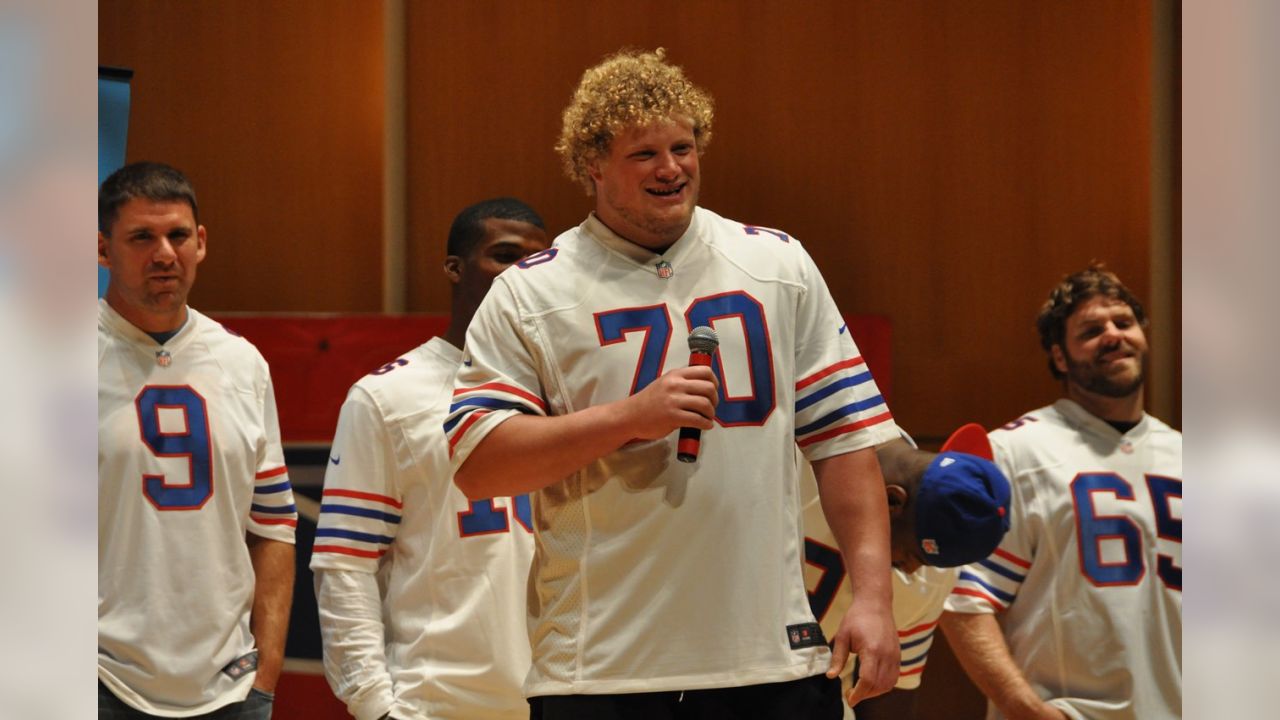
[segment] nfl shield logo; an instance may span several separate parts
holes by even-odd
[[[163,349],[156,352],[156,362],[161,367],[169,367],[171,363],[171,356],[169,352]]]
[[[935,555],[940,554],[935,540],[930,538],[926,538],[921,540],[922,549],[928,554]]]
[[[663,279],[669,279],[673,274],[673,269],[670,263],[666,261],[661,261],[656,264],[656,271],[658,276]]]

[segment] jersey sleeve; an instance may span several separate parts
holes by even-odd
[[[517,414],[546,416],[547,408],[535,360],[521,326],[518,308],[511,288],[499,277],[475,314],[468,330],[462,365],[456,377],[452,401],[444,423],[452,468],[455,473],[479,442],[499,424]]]
[[[921,685],[923,674],[948,592],[952,588],[956,575],[952,569],[925,568],[926,579],[922,588],[907,588],[902,580],[900,571],[894,571],[894,612],[901,653],[899,678],[895,688],[907,690],[916,689]]]
[[[796,338],[795,432],[797,444],[811,462],[879,444],[900,436],[891,413],[833,300],[826,284],[812,259],[800,248],[805,285],[795,318]]]
[[[376,577],[367,573],[330,569],[318,569],[315,575],[315,589],[323,649],[323,664],[325,675],[335,695],[345,703],[350,714],[356,718],[381,718],[396,703],[394,684],[388,668],[382,604]]]
[[[1021,487],[1023,479],[1018,477],[1012,455],[994,432],[990,436],[996,464],[1009,479],[1011,488],[1010,526],[997,549],[986,559],[961,567],[957,583],[946,600],[946,611],[966,613],[990,613],[1003,612],[1013,603],[1030,569],[1034,554],[1030,520],[1024,510],[1027,506]]]
[[[368,393],[358,386],[352,388],[342,406],[326,470],[311,564],[312,570],[337,569],[374,573],[397,533],[402,518],[403,498],[395,478],[396,463],[388,431],[381,412]]]
[[[273,387],[264,362],[261,369],[266,377],[262,402],[262,422],[265,434],[264,440],[259,446],[253,493],[247,530],[259,537],[294,544],[297,524],[297,511],[283,453]]]

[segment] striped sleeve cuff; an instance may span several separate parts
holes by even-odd
[[[1030,566],[1030,562],[1003,549],[999,548],[986,559],[965,567],[961,571],[957,582],[947,600],[947,609],[956,612],[981,613],[986,612],[1001,612],[1007,609],[1013,602]]]
[[[394,540],[402,519],[403,503],[396,498],[375,493],[337,488],[323,490],[319,519],[313,549],[312,567],[373,571]]]
[[[863,358],[859,356],[835,363],[796,382],[795,408],[797,444],[803,448],[848,434],[876,427],[886,423],[892,423],[892,416],[883,397],[878,390]]]
[[[250,508],[249,523],[249,530],[255,534],[270,539],[292,543],[297,525],[297,511],[286,466],[260,471],[255,476],[253,497]]]

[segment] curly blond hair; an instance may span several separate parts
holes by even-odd
[[[664,48],[659,48],[653,52],[623,49],[585,71],[580,82],[562,116],[562,130],[555,147],[568,177],[580,183],[589,195],[594,195],[594,184],[589,174],[590,163],[608,153],[613,137],[629,128],[640,127],[678,117],[687,118],[692,122],[697,153],[701,156],[710,140],[713,115],[713,101],[710,95],[687,79],[680,67],[666,63]]]

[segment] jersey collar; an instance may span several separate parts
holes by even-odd
[[[681,237],[663,253],[659,254],[619,236],[600,221],[593,211],[579,227],[590,237],[607,249],[630,260],[638,265],[652,267],[660,260],[665,260],[675,267],[678,273],[682,261],[697,243],[696,239],[704,223],[701,217],[704,211],[699,207],[695,207],[689,226]]]

